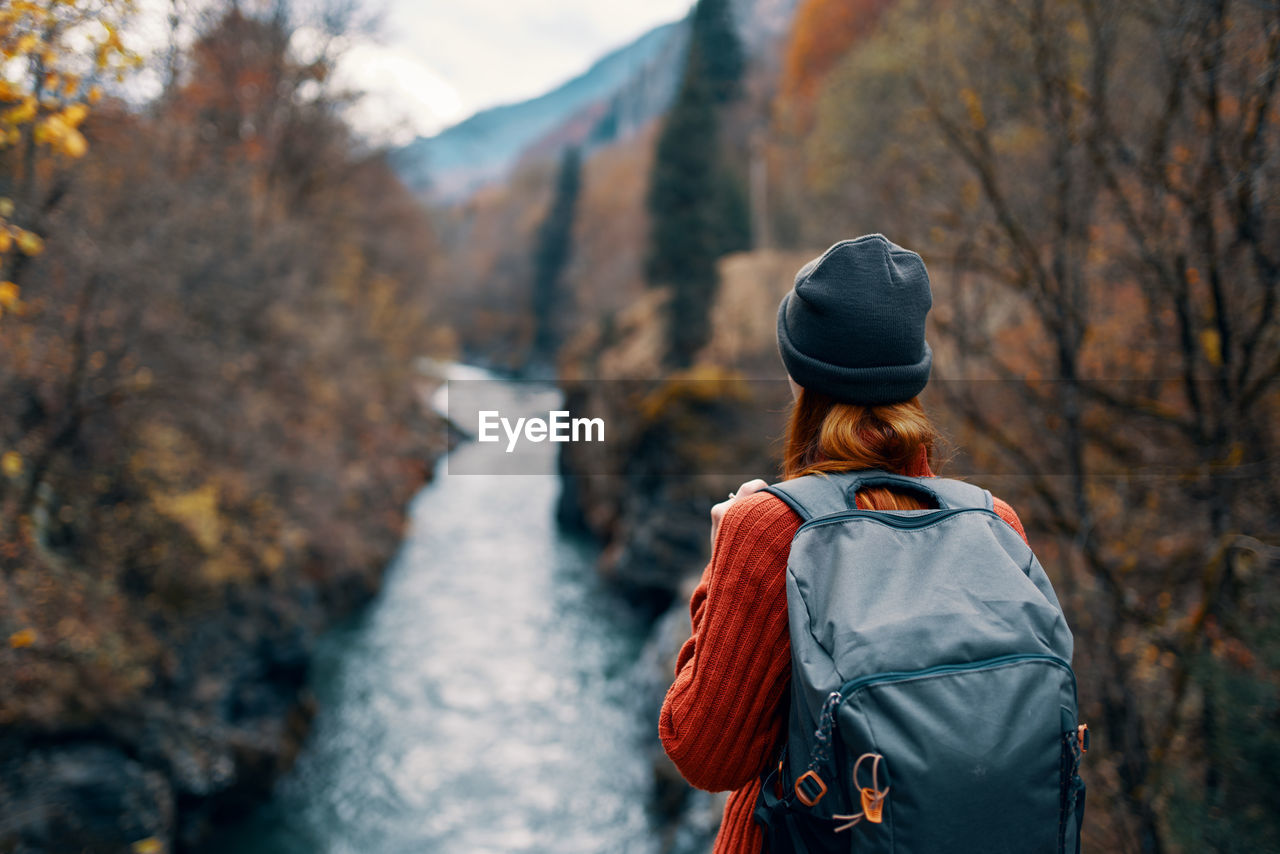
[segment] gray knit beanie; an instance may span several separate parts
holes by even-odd
[[[925,318],[932,305],[928,274],[920,256],[897,245],[878,233],[836,243],[819,257],[804,265],[796,275],[794,288],[782,300],[778,314],[778,345],[786,370],[799,385],[846,402],[870,405],[904,401],[913,398],[927,385],[933,353],[925,340]]]

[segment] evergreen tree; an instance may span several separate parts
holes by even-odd
[[[725,165],[724,150],[719,137],[720,111],[739,94],[743,67],[742,49],[732,21],[729,0],[699,0],[692,14],[689,50],[679,93],[664,122],[657,146],[648,199],[651,227],[647,272],[649,283],[673,288],[668,311],[668,361],[675,367],[687,366],[710,335],[709,316],[718,285],[716,262],[721,255],[749,246],[749,218],[741,178]]]
[[[727,104],[739,95],[744,65],[742,46],[732,18],[731,0],[700,0],[692,12],[690,53],[687,61],[686,78],[690,71],[707,82],[712,99],[718,104]]]
[[[534,273],[532,293],[532,310],[535,327],[530,363],[535,366],[552,363],[560,344],[562,325],[559,321],[565,308],[560,290],[560,279],[570,256],[572,232],[581,180],[581,156],[578,148],[568,148],[562,156],[551,206],[537,233],[534,260]]]

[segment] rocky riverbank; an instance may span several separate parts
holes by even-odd
[[[688,598],[708,558],[708,508],[746,479],[775,477],[788,393],[776,351],[774,326],[776,306],[798,267],[812,255],[763,251],[726,257],[721,263],[721,289],[713,315],[714,335],[693,368],[671,375],[660,369],[664,292],[651,290],[644,299],[580,336],[569,349],[562,376],[567,408],[576,415],[605,418],[611,431],[608,445],[566,444],[560,460],[565,482],[558,513],[563,524],[589,532],[603,543],[600,571],[653,611],[653,623],[637,674],[654,727],[655,810],[666,818],[665,851],[705,852],[717,828],[724,800],[689,788],[662,752],[656,740],[656,720],[680,647],[689,634]]]
[[[0,851],[27,854],[70,851],[108,854],[198,851],[212,829],[264,799],[275,779],[289,767],[307,734],[315,706],[307,690],[310,660],[320,634],[368,601],[378,588],[383,569],[398,548],[409,499],[426,480],[433,460],[445,450],[445,431],[435,418],[404,407],[405,427],[372,446],[388,457],[334,474],[301,470],[296,474],[333,490],[332,501],[346,513],[323,528],[303,528],[309,503],[292,504],[279,554],[267,543],[255,543],[254,559],[240,565],[231,531],[248,525],[254,504],[239,505],[222,492],[203,517],[195,512],[196,498],[127,501],[132,527],[187,546],[186,563],[153,568],[145,578],[137,566],[118,566],[94,579],[64,558],[65,549],[39,551],[51,534],[31,537],[37,547],[6,566],[5,603],[30,627],[12,634],[0,650],[4,675],[0,701]],[[200,547],[200,526],[216,527],[222,535]]]
[[[566,480],[560,508],[561,523],[590,532],[605,544],[601,570],[640,595],[671,598],[690,574],[699,571],[707,556],[707,508],[747,478],[776,476],[786,406],[790,399],[775,345],[775,307],[807,254],[760,251],[730,256],[721,261],[721,288],[713,314],[713,336],[692,368],[671,374],[660,367],[666,292],[654,289],[634,304],[585,332],[569,346],[561,372],[567,407],[576,416],[603,417],[611,430],[608,444],[569,444],[560,458]]]

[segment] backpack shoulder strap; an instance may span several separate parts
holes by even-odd
[[[764,490],[782,499],[805,521],[849,509],[853,506],[846,495],[848,484],[841,475],[812,474],[784,481],[768,486]]]
[[[856,507],[856,494],[860,489],[870,486],[896,487],[905,491],[919,493],[931,499],[941,509],[979,508],[994,509],[993,495],[978,486],[954,479],[934,477],[913,477],[875,470],[829,474],[815,474],[784,481],[770,486],[765,490],[782,499],[805,521]]]

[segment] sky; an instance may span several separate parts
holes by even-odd
[[[346,41],[345,51],[329,82],[336,87],[365,93],[348,115],[352,125],[377,144],[405,144],[417,136],[429,136],[488,107],[524,100],[545,93],[582,72],[609,51],[624,46],[655,26],[683,18],[695,0],[357,0],[359,17],[373,20],[370,30]],[[167,21],[171,0],[135,0],[138,13],[129,29],[130,47],[154,56],[164,53],[170,36]],[[142,102],[160,93],[160,74],[154,69],[140,73],[125,86],[125,97]],[[308,9],[343,0],[294,0],[294,7],[304,21]],[[306,52],[308,42],[318,31],[304,25],[295,35],[295,46]],[[201,0],[177,0],[188,10],[214,5]],[[179,39],[191,38],[188,29]]]
[[[693,0],[377,0],[382,11],[376,35],[361,39],[348,50],[335,75],[339,82],[368,93],[352,115],[353,122],[384,141],[406,142],[418,135],[428,136],[485,108],[537,96],[574,77],[607,52],[628,43],[655,26],[684,17]]]

